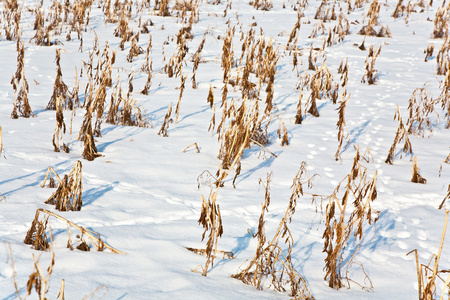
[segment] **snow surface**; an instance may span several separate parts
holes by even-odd
[[[345,131],[351,144],[341,153],[342,162],[336,161],[338,106],[326,99],[317,101],[321,117],[307,116],[301,125],[294,124],[299,92],[297,70],[292,71],[292,56],[283,50],[298,14],[292,7],[295,1],[276,1],[270,11],[256,10],[245,1],[233,1],[227,16],[222,17],[227,3],[213,5],[201,0],[199,22],[192,27],[193,39],[188,41],[189,51],[182,73],[189,74],[181,103],[178,124],[171,123],[167,138],[157,134],[170,103],[175,106],[178,101],[180,78],[169,78],[162,70],[164,66],[162,48],[165,40],[166,61],[176,49],[175,35],[182,25],[175,17],[157,17],[151,7],[143,10],[142,21],[151,19],[153,75],[149,96],[139,95],[147,76],[140,71],[145,54],[130,63],[125,60],[131,43],[125,43],[125,51],[118,50],[112,79],[121,74],[122,86],[126,91],[128,74],[135,70],[133,98],[137,99],[145,110],[153,127],[143,128],[102,124],[102,136],[96,138],[96,145],[103,156],[90,162],[81,158],[83,143],[76,140],[85,113],[83,108],[76,109],[72,134],[66,133],[63,140],[70,146],[70,154],[53,152],[52,139],[56,124],[55,112],[44,109],[51,97],[56,73],[55,49],[61,49],[61,66],[65,83],[72,89],[76,67],[80,72],[82,60],[87,61],[96,32],[102,50],[107,40],[112,49],[118,49],[120,39],[112,35],[118,24],[106,23],[100,3],[94,2],[90,16],[89,29],[83,33],[83,52],[78,51],[80,42],[73,33],[71,41],[65,41],[65,31],[57,38],[63,43],[52,47],[36,46],[32,41],[34,16],[25,8],[38,6],[38,1],[23,1],[21,25],[22,39],[25,43],[25,73],[30,86],[29,101],[35,117],[10,119],[14,94],[10,81],[17,67],[16,41],[7,41],[3,33],[0,37],[0,124],[3,129],[3,150],[0,161],[0,193],[6,197],[0,204],[0,240],[6,243],[0,247],[0,299],[16,299],[8,244],[11,245],[17,282],[23,299],[26,292],[26,282],[33,269],[32,254],[40,255],[41,266],[49,266],[50,254],[34,250],[22,242],[38,208],[51,210],[83,227],[99,232],[106,243],[126,253],[69,251],[66,247],[67,225],[55,219],[49,219],[53,234],[56,260],[47,297],[56,300],[61,279],[66,279],[65,299],[81,299],[98,288],[93,299],[289,299],[288,295],[267,288],[261,291],[229,277],[255,253],[256,241],[248,233],[248,228],[256,233],[264,192],[257,181],[273,170],[271,189],[272,201],[265,219],[268,239],[273,236],[289,202],[292,181],[302,161],[306,161],[311,174],[318,174],[315,192],[327,196],[350,171],[357,144],[363,152],[369,146],[374,162],[364,164],[372,175],[378,170],[378,197],[373,205],[381,213],[375,227],[367,227],[357,261],[362,263],[373,284],[373,289],[368,293],[352,282],[350,289],[332,290],[324,280],[323,217],[308,196],[301,197],[290,227],[294,238],[293,261],[295,268],[307,281],[315,299],[413,299],[417,297],[417,282],[414,256],[405,254],[417,248],[420,261],[426,264],[438,250],[446,212],[436,209],[446,194],[450,178],[450,166],[443,163],[441,177],[438,169],[449,153],[450,130],[446,128],[442,113],[432,132],[423,137],[409,136],[422,174],[427,180],[426,185],[411,183],[412,165],[409,155],[401,157],[401,145],[397,146],[394,164],[389,166],[385,161],[399,124],[393,120],[397,104],[406,122],[408,101],[414,89],[424,86],[437,98],[443,77],[436,75],[436,52],[444,40],[432,38],[433,21],[441,0],[411,14],[406,24],[405,16],[395,19],[391,16],[398,1],[382,1],[379,23],[390,28],[393,37],[366,37],[365,46],[383,47],[375,65],[380,75],[376,86],[362,83],[368,51],[358,49],[365,37],[358,34],[370,3],[348,14],[351,33],[341,43],[325,48],[327,65],[339,83],[337,69],[342,59],[348,57],[349,71],[348,91],[351,95],[345,114],[346,122]],[[221,51],[228,20],[233,24],[240,23],[245,34],[254,22],[256,35],[262,33],[280,47],[274,91],[275,114],[282,119],[289,133],[289,146],[282,146],[276,133],[279,122],[275,117],[269,128],[270,144],[266,146],[277,158],[255,145],[245,151],[242,161],[242,171],[233,189],[229,176],[219,192],[218,201],[222,213],[224,233],[218,244],[219,249],[234,252],[235,260],[217,258],[207,277],[190,271],[205,262],[205,258],[188,251],[184,247],[205,248],[205,242],[201,242],[202,229],[197,223],[201,207],[201,195],[207,196],[210,190],[207,184],[198,186],[198,176],[207,169],[214,175],[219,165],[217,135],[207,132],[212,113],[206,100],[211,84],[218,104],[222,89]],[[44,203],[55,190],[39,188],[46,170],[51,165],[61,176],[68,173],[78,159],[83,163],[83,208],[77,212],[59,212]],[[315,24],[314,14],[320,2],[310,0],[302,19],[298,48],[303,50],[298,71],[307,73],[309,46],[321,47],[326,35],[308,38]],[[197,76],[198,89],[191,88],[192,56],[206,31],[208,31]],[[440,269],[450,268],[450,245],[446,241],[440,263]],[[367,284],[360,269],[355,267],[349,276],[362,285]],[[431,42],[435,45],[434,56],[426,63],[424,51]],[[139,17],[134,6],[130,26],[137,30]],[[139,45],[146,50],[149,34],[140,34]],[[198,143],[200,154],[193,149],[182,151],[193,142]],[[240,32],[239,25],[232,45],[238,45]],[[65,122],[69,128],[71,111],[65,111]],[[47,14],[51,2],[45,0],[43,6]],[[337,22],[325,22],[326,32]],[[229,97],[239,97],[239,91],[231,91]],[[337,7],[347,8],[346,4],[337,1]]]

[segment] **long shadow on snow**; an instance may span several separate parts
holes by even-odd
[[[118,185],[119,181],[116,181],[109,184],[106,184],[98,187],[92,188],[84,192],[83,193],[83,199],[82,197],[83,202],[83,206],[89,205],[91,204],[97,199],[103,196],[108,192],[114,189],[114,187]]]
[[[381,236],[380,231],[389,231],[395,228],[395,221],[388,211],[382,211],[379,216],[379,220],[375,223],[375,227],[373,224],[369,228],[366,226],[363,231],[363,236],[360,247],[359,252],[356,256],[354,261],[358,261],[357,257],[359,255],[367,250],[373,252],[377,250],[380,246],[388,245],[392,245],[394,243],[394,239],[389,238]],[[347,263],[352,257],[355,252],[358,248],[355,244],[355,238],[353,234],[352,234],[347,245],[345,254],[343,264]]]
[[[45,170],[38,171],[14,178],[8,179],[0,182],[0,186],[17,180],[23,180],[27,178],[35,175],[40,174],[39,179],[31,183],[25,184],[23,185],[19,188],[5,192],[1,192],[5,196],[10,195],[17,191],[30,187],[35,187],[40,186],[45,177],[45,176],[47,169],[43,169]],[[60,166],[67,163],[67,161],[63,162],[58,163],[60,164],[55,165],[54,169],[57,170],[59,165]]]
[[[100,152],[104,152],[105,150],[108,146],[123,140],[129,139],[131,137],[145,130],[145,128],[139,127],[135,127],[135,128],[134,132],[126,134],[125,136],[108,142],[99,143],[97,146],[97,150]],[[104,135],[111,131],[115,129],[114,126],[129,127],[134,127],[132,126],[127,126],[115,125],[102,130],[102,135]]]

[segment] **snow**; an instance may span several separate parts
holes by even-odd
[[[67,249],[67,225],[50,217],[50,224],[54,239],[55,263],[47,297],[56,300],[61,279],[65,280],[65,299],[82,299],[92,293],[96,299],[289,299],[289,295],[266,288],[262,291],[229,277],[255,254],[257,241],[249,235],[248,229],[256,233],[265,191],[257,182],[273,171],[270,189],[272,198],[265,220],[268,240],[272,238],[289,202],[292,181],[303,161],[307,162],[310,175],[317,174],[314,193],[330,195],[342,179],[350,172],[357,144],[363,153],[369,146],[374,162],[363,163],[372,177],[376,170],[378,197],[372,205],[381,212],[375,227],[366,226],[360,251],[355,259],[362,264],[373,285],[369,293],[353,282],[349,288],[331,289],[324,280],[323,230],[325,218],[307,196],[300,197],[290,228],[294,241],[292,260],[297,271],[307,280],[308,286],[316,299],[412,299],[417,297],[417,281],[414,255],[407,253],[417,248],[420,262],[426,264],[438,252],[445,216],[445,211],[437,209],[446,194],[450,178],[450,166],[442,163],[449,154],[450,133],[442,109],[432,132],[426,131],[425,137],[409,135],[422,176],[428,180],[426,184],[411,183],[412,165],[409,155],[401,154],[402,142],[397,146],[394,164],[389,166],[385,161],[398,127],[398,121],[393,120],[397,104],[406,123],[408,101],[414,90],[425,85],[435,98],[439,96],[444,76],[436,76],[436,54],[444,39],[432,39],[433,21],[441,1],[411,14],[406,24],[405,16],[395,19],[391,16],[398,1],[381,1],[379,23],[390,28],[393,37],[366,37],[365,46],[381,47],[381,53],[374,66],[380,74],[376,85],[362,83],[368,51],[358,49],[365,37],[357,34],[370,2],[348,14],[351,32],[341,43],[325,48],[327,65],[338,83],[341,75],[336,72],[343,58],[348,58],[349,72],[347,91],[351,96],[345,112],[345,132],[350,145],[341,153],[342,161],[336,161],[338,108],[328,99],[318,100],[319,118],[307,114],[301,125],[294,124],[299,92],[297,70],[292,71],[292,57],[284,48],[298,16],[291,6],[297,1],[275,1],[270,11],[257,10],[244,1],[234,1],[224,18],[226,0],[216,6],[200,0],[199,22],[192,26],[193,39],[188,41],[189,50],[183,70],[188,76],[181,102],[178,123],[170,123],[167,138],[157,134],[170,104],[175,108],[179,95],[180,78],[169,78],[164,72],[163,43],[166,63],[176,48],[176,34],[182,25],[175,16],[157,17],[152,7],[142,9],[142,22],[151,19],[154,25],[149,27],[153,45],[150,55],[153,63],[152,84],[148,97],[140,94],[148,75],[140,71],[145,54],[139,55],[131,64],[125,60],[131,44],[127,41],[124,52],[118,49],[121,39],[112,35],[118,24],[106,23],[100,0],[93,3],[87,32],[83,32],[83,52],[78,51],[80,42],[73,32],[71,41],[65,41],[66,31],[56,37],[62,44],[47,47],[28,42],[35,34],[33,28],[34,16],[25,8],[38,7],[38,1],[22,1],[21,38],[25,45],[25,74],[30,87],[29,100],[35,117],[11,119],[14,94],[10,81],[17,68],[16,41],[7,41],[3,32],[0,36],[0,124],[3,130],[3,151],[0,158],[0,193],[6,197],[0,204],[0,250],[0,299],[16,299],[13,273],[23,299],[26,293],[26,283],[33,270],[33,255],[40,255],[40,264],[45,268],[50,264],[51,253],[35,251],[23,242],[38,207],[50,210],[79,225],[98,232],[106,243],[127,254],[114,254],[107,250],[85,252]],[[261,28],[265,37],[271,37],[280,54],[274,85],[274,111],[287,127],[290,145],[282,146],[276,132],[280,121],[274,116],[269,128],[270,143],[266,146],[276,157],[256,145],[244,151],[242,170],[236,181],[236,189],[232,185],[233,171],[219,191],[217,200],[222,214],[224,233],[218,242],[218,249],[234,252],[234,260],[217,258],[206,276],[190,271],[205,263],[205,257],[189,252],[185,247],[204,248],[201,237],[203,230],[197,223],[201,209],[201,195],[207,197],[210,191],[205,171],[215,174],[220,164],[218,157],[220,142],[208,130],[212,112],[206,100],[210,85],[214,88],[216,103],[216,127],[221,118],[220,104],[222,83],[221,52],[228,20],[233,24],[238,24],[233,42],[236,58],[240,57],[240,25],[245,35],[255,21],[255,35],[259,37]],[[152,126],[148,128],[130,127],[102,123],[101,137],[96,137],[96,146],[103,156],[90,162],[82,158],[83,142],[76,140],[85,114],[84,108],[76,108],[70,135],[71,110],[63,112],[67,130],[63,140],[70,146],[70,153],[53,152],[52,139],[56,124],[55,112],[45,109],[52,94],[56,72],[55,49],[61,49],[61,66],[64,82],[71,88],[91,50],[97,34],[101,52],[107,40],[112,50],[118,50],[112,78],[114,85],[118,72],[124,92],[128,89],[128,74],[135,71],[133,96],[145,110]],[[55,189],[39,188],[50,165],[61,176],[69,172],[77,160],[82,160],[83,206],[81,211],[60,212],[44,203]],[[308,38],[317,21],[313,18],[320,2],[310,0],[302,19],[298,48],[303,50],[298,69],[303,76],[307,71],[310,44],[321,48],[325,35]],[[191,88],[192,58],[206,30],[207,34],[200,65],[196,73],[197,89]],[[438,269],[446,269],[450,267],[449,244],[446,240]],[[348,276],[362,285],[369,285],[356,265]],[[134,5],[130,25],[136,32],[140,15]],[[424,51],[433,42],[435,49],[432,59],[424,63]],[[139,44],[145,51],[150,34],[140,34]],[[51,1],[43,0],[43,11],[48,14]],[[184,152],[185,147],[197,142],[200,154],[192,147]],[[326,34],[337,22],[325,22]],[[229,98],[239,97],[240,93],[230,88]],[[337,1],[337,8],[348,9],[344,1]],[[9,253],[10,245],[14,262],[14,271]],[[441,294],[443,284],[438,284],[437,295]],[[305,88],[303,104],[310,93]],[[325,58],[318,56],[317,64],[322,64]],[[87,83],[84,69],[81,83]],[[84,95],[84,86],[80,84],[80,95]],[[28,299],[38,299],[35,292]]]

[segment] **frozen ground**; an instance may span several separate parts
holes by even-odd
[[[349,74],[347,91],[351,95],[345,112],[345,140],[340,162],[334,159],[338,145],[337,106],[327,99],[318,100],[319,118],[307,114],[301,125],[294,122],[299,97],[297,72],[307,74],[310,46],[320,48],[337,21],[325,22],[325,35],[308,38],[318,22],[314,17],[320,1],[310,1],[304,10],[298,43],[300,51],[298,71],[293,69],[292,56],[284,48],[297,18],[296,1],[273,1],[273,8],[268,11],[257,10],[245,1],[233,1],[225,18],[226,1],[215,5],[199,0],[199,21],[192,26],[193,39],[188,41],[189,52],[182,70],[188,77],[181,102],[178,123],[171,123],[166,137],[157,134],[171,102],[175,108],[179,95],[180,78],[169,78],[163,71],[165,63],[176,49],[176,34],[182,25],[175,16],[159,17],[153,10],[153,1],[142,12],[142,22],[151,19],[150,33],[140,34],[139,45],[145,50],[151,34],[153,45],[149,55],[153,62],[152,86],[147,96],[139,94],[148,76],[140,71],[146,54],[141,54],[130,64],[126,59],[131,44],[127,42],[123,51],[119,50],[120,38],[113,36],[117,23],[105,23],[101,0],[93,3],[87,31],[83,33],[83,50],[74,32],[71,41],[65,41],[66,29],[56,38],[62,43],[48,47],[35,45],[32,40],[34,16],[30,11],[38,1],[18,2],[22,8],[21,28],[25,49],[25,72],[29,85],[29,101],[35,117],[11,119],[14,93],[10,80],[17,68],[16,42],[7,40],[2,30],[0,37],[0,125],[3,129],[3,150],[0,160],[0,226],[0,258],[0,299],[16,299],[13,272],[23,299],[28,278],[33,270],[32,254],[41,255],[41,266],[49,266],[50,253],[33,250],[23,242],[38,207],[51,210],[81,226],[99,232],[106,243],[126,253],[70,251],[67,247],[67,224],[50,218],[54,241],[55,263],[47,298],[56,299],[61,279],[66,279],[65,299],[82,299],[97,289],[92,298],[115,299],[289,299],[288,295],[267,288],[261,291],[229,277],[255,253],[256,243],[247,230],[256,232],[264,193],[257,180],[273,170],[271,189],[272,202],[266,215],[266,231],[268,238],[272,238],[289,202],[292,181],[302,162],[306,161],[311,174],[317,174],[314,193],[330,195],[340,181],[350,172],[357,144],[363,151],[369,146],[374,161],[365,164],[371,176],[378,170],[378,197],[372,206],[381,212],[375,227],[366,226],[361,248],[356,260],[362,264],[373,285],[369,293],[353,282],[349,288],[331,289],[324,280],[323,226],[324,218],[308,196],[300,197],[290,228],[295,242],[292,257],[295,269],[307,280],[310,289],[316,299],[413,299],[417,297],[416,265],[413,255],[405,256],[410,251],[417,248],[420,261],[426,264],[438,250],[446,212],[437,209],[446,194],[450,179],[450,165],[442,163],[449,154],[450,137],[443,111],[439,109],[440,119],[433,118],[433,132],[426,131],[425,137],[409,136],[422,176],[428,180],[426,184],[411,183],[412,165],[409,155],[401,155],[402,144],[397,146],[394,164],[389,166],[385,161],[397,131],[398,121],[393,120],[397,104],[406,123],[408,101],[415,89],[426,85],[428,91],[438,98],[444,76],[436,76],[436,53],[445,40],[432,38],[435,15],[443,1],[436,1],[422,8],[416,5],[408,20],[392,17],[397,1],[382,1],[378,21],[389,28],[393,37],[366,37],[364,46],[382,47],[375,66],[379,74],[376,85],[362,83],[368,51],[358,49],[365,37],[358,34],[370,2],[348,13],[346,1],[336,1],[336,13],[341,7],[350,24],[350,32],[342,42],[325,48],[318,57],[317,64],[322,65],[324,58],[336,82],[340,82],[337,70],[342,60],[348,58]],[[190,271],[205,262],[205,258],[188,251],[184,247],[205,248],[205,242],[201,242],[202,229],[197,223],[201,208],[201,195],[208,196],[210,189],[207,184],[198,184],[198,178],[206,169],[214,175],[220,165],[218,136],[208,131],[212,112],[206,100],[210,85],[214,88],[218,116],[223,83],[221,63],[222,47],[228,21],[237,25],[234,43],[237,59],[240,55],[239,37],[253,27],[257,36],[271,37],[280,54],[274,85],[274,115],[268,131],[270,143],[266,146],[276,157],[255,144],[245,151],[242,161],[242,171],[232,188],[232,175],[227,178],[217,200],[222,214],[224,233],[218,244],[219,249],[233,252],[235,260],[217,258],[207,277]],[[129,73],[135,72],[133,96],[145,110],[152,127],[146,128],[102,124],[101,137],[96,137],[97,149],[103,156],[91,161],[82,159],[83,143],[77,140],[85,112],[84,108],[76,108],[70,135],[71,110],[65,111],[66,133],[63,140],[70,146],[70,153],[53,152],[52,138],[56,124],[55,111],[45,110],[52,94],[56,74],[55,49],[61,49],[61,67],[65,84],[73,88],[76,67],[79,74],[92,49],[95,33],[98,37],[100,49],[104,49],[106,40],[117,55],[112,77],[114,84],[119,72],[123,89],[127,90]],[[81,211],[59,212],[45,202],[54,190],[39,188],[48,167],[52,166],[60,176],[68,173],[78,159],[82,161],[83,205]],[[203,60],[196,73],[197,89],[191,88],[192,58],[206,30],[206,41],[201,55]],[[283,147],[277,133],[280,118],[288,129],[289,145]],[[450,267],[449,245],[446,241],[439,267],[444,270]],[[362,285],[369,285],[356,265],[349,276]],[[134,5],[129,24],[136,32],[140,15]],[[434,56],[426,62],[424,51],[434,42]],[[240,92],[230,87],[229,97],[239,98]],[[48,15],[51,2],[46,0],[42,10]],[[8,244],[12,249],[15,271],[11,266]],[[197,143],[200,153],[191,148],[183,152],[191,143]],[[80,98],[84,96],[84,86],[80,85]],[[304,104],[310,93],[305,89]],[[163,62],[163,45],[167,56]],[[170,11],[176,2],[170,1]],[[86,75],[79,80],[86,83]],[[29,299],[37,299],[35,292]]]

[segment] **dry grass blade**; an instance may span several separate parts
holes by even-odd
[[[197,153],[200,153],[199,147],[198,147],[197,143],[194,143],[190,145],[183,150],[183,152],[186,152],[190,147],[194,146],[196,150]]]
[[[82,165],[80,161],[77,162],[69,174],[64,176],[63,180],[59,179],[60,183],[57,189],[50,197],[45,203],[55,205],[57,210],[64,211],[77,211],[81,210],[82,204]],[[45,183],[47,175],[43,182]]]
[[[450,199],[450,183],[448,186],[448,192],[446,196],[444,198],[440,205],[439,204],[439,209],[443,209],[442,208],[447,200]]]
[[[36,212],[35,217],[24,241],[25,244],[30,244],[36,250],[45,250],[49,249],[49,245],[47,237],[45,233],[46,228],[48,223],[48,219],[50,216],[60,220],[73,227],[79,230],[82,236],[85,235],[89,240],[95,246],[98,251],[102,251],[106,248],[113,253],[118,254],[124,254],[124,252],[118,250],[110,246],[101,240],[100,234],[89,229],[82,227],[59,215],[47,210],[43,209],[38,209]],[[44,216],[43,220],[40,220],[40,214],[41,212]]]
[[[40,186],[41,188],[45,187],[46,181],[47,183],[47,177],[49,180],[49,184],[48,182],[47,188],[56,188],[62,181],[57,173],[52,167],[48,167],[46,174],[42,183]],[[52,172],[58,180],[58,184],[57,184],[52,176]]]

